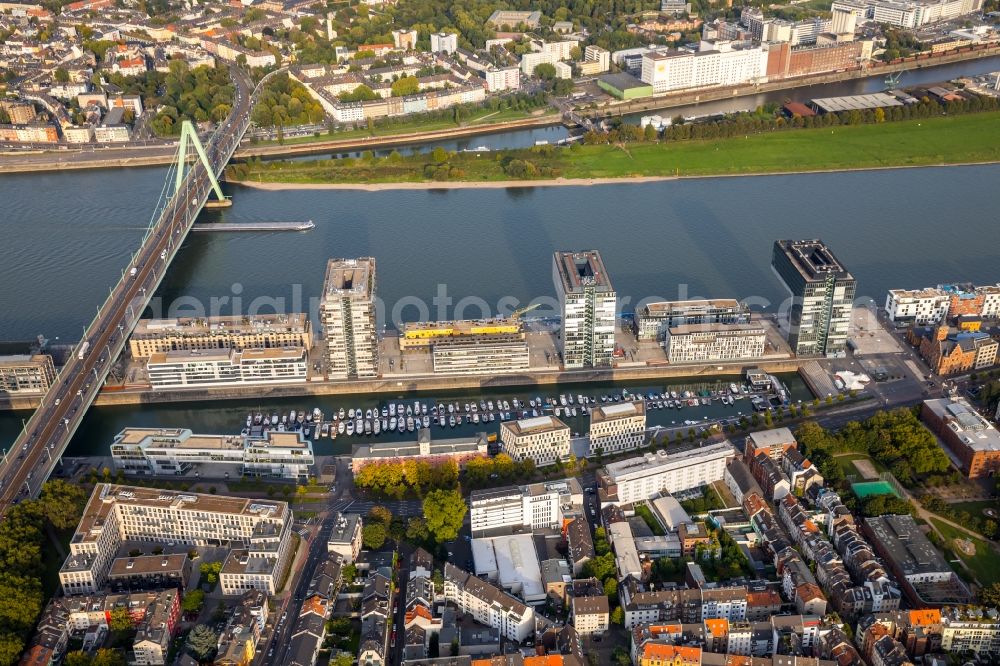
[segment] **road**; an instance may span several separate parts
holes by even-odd
[[[208,197],[211,186],[206,168],[197,161],[189,170],[179,189],[166,204],[129,263],[123,270],[121,280],[110,290],[107,300],[97,308],[97,316],[85,330],[83,338],[15,442],[0,463],[0,517],[20,499],[36,496],[62,454],[122,348],[126,339],[158,285]],[[247,75],[233,66],[230,70],[237,90],[232,113],[213,135],[205,150],[216,175],[223,170],[247,128],[256,93]]]

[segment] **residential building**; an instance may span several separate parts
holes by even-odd
[[[345,514],[338,511],[327,544],[328,553],[339,555],[343,562],[350,564],[356,562],[362,546],[362,517],[358,514]]]
[[[114,468],[130,475],[182,475],[198,469],[200,475],[209,478],[220,478],[231,469],[234,477],[243,476],[277,478],[304,481],[313,474],[315,461],[311,441],[298,431],[270,431],[262,433],[260,437],[237,435],[198,435],[185,428],[126,428],[116,435],[110,447]]]
[[[151,387],[155,390],[161,390],[258,384],[293,383],[305,382],[308,377],[308,353],[302,348],[265,349],[193,351],[181,351],[152,354],[146,362],[146,370]]]
[[[591,537],[590,526],[586,518],[581,515],[570,521],[565,527],[567,542],[567,554],[574,576],[580,576],[587,562],[596,557],[596,551]]]
[[[300,347],[308,350],[312,345],[312,332],[308,316],[303,313],[245,316],[220,316],[204,318],[140,319],[129,340],[130,355],[135,359],[149,358],[153,353],[166,353],[174,351],[213,350],[276,348],[280,349]]]
[[[589,448],[590,455],[607,455],[641,447],[645,442],[646,420],[645,401],[630,401],[609,405],[601,405],[593,408],[590,415]]]
[[[845,352],[856,287],[855,279],[820,239],[795,241],[781,240],[775,242],[772,263],[772,268],[792,296],[787,318],[788,343],[797,355],[814,355],[839,356]]]
[[[351,460],[352,470],[356,473],[366,465],[379,463],[385,461],[395,461],[418,458],[422,461],[434,463],[452,460],[460,466],[472,458],[483,457],[487,455],[488,444],[486,434],[482,433],[445,439],[433,439],[430,428],[420,428],[415,441],[375,441],[368,443],[355,445]]]
[[[736,456],[736,452],[729,440],[669,452],[661,451],[607,464],[599,473],[599,484],[616,503],[627,503],[649,499],[662,492],[677,493],[706,485],[723,478],[728,461]]]
[[[376,267],[374,258],[365,257],[358,259],[332,259],[328,262],[323,294],[320,304],[320,316],[327,345],[327,376],[332,379],[375,377],[379,374],[375,295],[376,283]]]
[[[988,618],[960,615],[956,618],[945,613],[942,617],[941,650],[948,653],[958,654],[967,653],[982,655],[988,655],[994,660],[1000,656],[1000,621]]]
[[[416,44],[418,37],[417,31],[411,30],[396,29],[392,31],[392,34],[394,45],[397,49],[406,50],[412,50],[416,48]]]
[[[692,523],[684,523],[679,526],[677,532],[681,545],[682,556],[693,557],[700,546],[708,546],[711,541],[711,536],[704,522],[696,522]]]
[[[950,298],[944,290],[931,288],[918,290],[889,290],[884,309],[890,321],[900,325],[936,325],[944,322],[948,313]]]
[[[458,49],[457,34],[451,33],[440,32],[430,34],[431,52],[436,53],[442,52],[450,54],[454,53]]]
[[[655,93],[664,93],[703,88],[736,85],[766,80],[767,52],[759,46],[740,48],[733,42],[720,40],[715,43],[703,41],[698,51],[694,52],[677,50],[653,50],[642,55],[641,80],[652,86]]]
[[[909,341],[918,346],[919,352],[933,372],[944,376],[989,368],[996,364],[1000,343],[987,333],[976,329],[982,323],[972,315],[962,315],[959,321],[959,328],[954,330],[945,325],[939,325],[933,328],[912,328],[908,334]]]
[[[501,92],[507,90],[516,90],[520,89],[520,79],[521,71],[519,67],[489,68],[485,73],[487,88],[488,92]]]
[[[504,27],[513,29],[520,25],[532,29],[536,28],[540,25],[541,15],[540,11],[526,11],[496,10],[491,14],[486,23],[495,29],[504,31]]]
[[[665,342],[667,358],[670,363],[699,363],[757,359],[763,357],[766,346],[766,331],[762,326],[754,324],[688,324],[669,328]]]
[[[528,52],[523,54],[520,61],[520,71],[526,76],[532,76],[539,65],[544,64],[554,65],[559,61],[552,53],[545,51]]]
[[[587,67],[586,75],[592,75],[610,71],[610,52],[602,47],[595,45],[587,45],[584,50],[584,63],[580,66]]]
[[[663,341],[670,328],[691,324],[746,324],[751,322],[751,314],[748,306],[735,299],[713,299],[707,300],[661,301],[646,304],[637,310],[636,325],[637,336],[641,340],[652,340]]]
[[[498,629],[503,637],[518,642],[523,642],[534,634],[535,618],[533,609],[494,586],[456,567],[450,563],[444,563],[444,595],[448,601],[456,605],[461,611],[470,615],[479,623]]]
[[[232,611],[219,638],[215,661],[216,666],[246,666],[252,662],[257,653],[257,648],[267,619],[268,609],[268,596],[259,590],[249,590],[242,595],[239,603]]]
[[[23,143],[57,143],[59,139],[58,131],[54,125],[33,122],[33,123],[21,125],[0,125],[0,141]]]
[[[921,418],[945,443],[960,462],[960,469],[967,477],[972,479],[991,476],[1000,469],[1000,432],[985,418],[981,415],[962,397],[925,400],[921,409]]]
[[[610,366],[615,346],[616,312],[617,300],[610,278],[599,252],[595,250],[578,252],[555,252],[553,259],[553,276],[557,297],[560,303],[560,312],[562,325],[561,345],[565,368],[602,367]]]
[[[32,355],[10,355],[0,356],[0,393],[45,393],[55,380],[56,374],[51,354],[34,354]]]
[[[574,627],[578,633],[584,636],[600,635],[607,631],[610,625],[609,616],[610,611],[608,597],[603,594],[593,596],[573,596],[570,603],[571,619]]]
[[[547,415],[520,420],[502,422],[500,428],[501,450],[517,462],[530,458],[540,467],[551,464],[568,457],[570,452],[570,428],[554,416]]]
[[[113,560],[108,572],[107,585],[115,592],[161,589],[169,587],[184,589],[192,568],[191,561],[186,554],[141,555],[132,557],[118,557]]]
[[[65,594],[92,594],[103,587],[119,546],[126,541],[177,543],[199,546],[215,545],[233,548],[224,562],[220,580],[224,594],[241,594],[249,589],[259,589],[274,594],[290,548],[292,516],[287,502],[260,501],[193,493],[181,493],[110,484],[97,484],[89,500],[82,519],[70,543],[70,553],[58,574]]]

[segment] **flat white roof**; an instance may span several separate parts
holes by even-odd
[[[545,598],[545,590],[542,581],[540,565],[535,549],[533,538],[530,534],[514,535],[475,539],[471,542],[477,575],[496,573],[500,586],[529,602]]]
[[[475,567],[475,572],[477,576],[485,574],[491,577],[497,573],[497,563],[492,542],[489,538],[472,539],[471,546],[472,554]]]

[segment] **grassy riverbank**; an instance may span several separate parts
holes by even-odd
[[[481,183],[559,178],[566,180],[714,176],[973,163],[1000,161],[1000,111],[879,124],[790,130],[734,138],[611,145],[575,146],[571,149],[539,148],[488,153],[455,153],[438,162],[431,154],[366,159],[252,163],[229,168],[227,176],[234,181],[300,184],[349,184],[446,182]],[[510,167],[511,159],[529,162],[528,175]]]

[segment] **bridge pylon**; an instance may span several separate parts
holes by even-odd
[[[224,194],[215,174],[215,170],[210,161],[191,121],[185,119],[182,124],[177,156],[174,193],[178,193],[181,188],[185,175],[188,147],[193,147],[197,156],[208,175],[212,189],[218,198],[214,201],[208,198],[205,204],[205,208],[217,208],[228,207],[232,205],[231,199]]]

